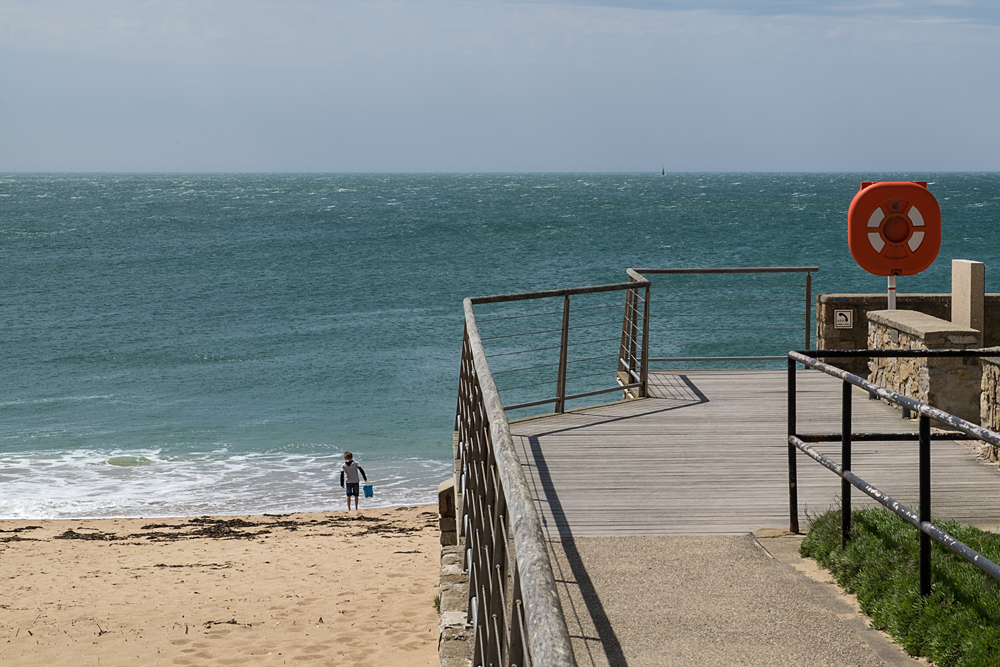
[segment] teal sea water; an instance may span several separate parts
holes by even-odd
[[[343,450],[351,449],[376,482],[375,506],[434,502],[437,483],[448,475],[463,321],[461,301],[466,296],[622,281],[628,266],[818,266],[813,292],[883,291],[886,283],[855,266],[846,245],[846,210],[861,180],[927,179],[942,208],[945,230],[939,259],[926,273],[899,281],[900,292],[949,291],[951,258],[977,259],[987,264],[987,290],[997,291],[996,272],[1000,266],[1000,174],[991,174],[149,175],[38,175],[0,174],[0,325],[3,347],[0,393],[0,517],[156,516],[339,509],[343,503],[336,477]]]

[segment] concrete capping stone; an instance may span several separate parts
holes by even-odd
[[[925,340],[932,337],[946,337],[948,341],[960,345],[978,345],[981,334],[978,330],[940,319],[922,312],[911,310],[879,310],[867,312],[869,322],[874,322]]]
[[[464,547],[456,545],[443,546],[441,552],[440,581],[439,591],[440,601],[440,621],[438,650],[441,667],[471,667],[473,652],[473,635],[471,625],[467,623],[468,609],[468,575],[463,571],[464,559]]]
[[[444,517],[455,517],[454,489],[455,483],[452,477],[440,483],[438,487],[439,513]]]

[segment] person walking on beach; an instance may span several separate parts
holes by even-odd
[[[355,510],[359,509],[358,505],[359,501],[359,486],[360,488],[359,473],[367,483],[367,476],[364,470],[357,462],[353,460],[353,454],[349,451],[344,451],[344,462],[341,467],[340,474],[340,484],[342,488],[346,488],[347,508],[351,510],[351,497],[354,496],[355,506]],[[345,486],[345,475],[346,477],[346,487]]]

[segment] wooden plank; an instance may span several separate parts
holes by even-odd
[[[528,480],[550,538],[573,536],[740,533],[764,527],[788,527],[786,417],[786,374],[782,371],[659,371],[651,374],[651,398],[604,405],[514,422],[512,428]],[[968,445],[938,440],[932,446],[934,517],[991,525],[1000,524],[1000,477],[994,467],[978,462]],[[855,442],[853,449],[854,472],[904,503],[917,504],[917,448],[914,442]],[[839,433],[841,381],[810,371],[797,372],[799,433]],[[840,478],[803,455],[798,455],[800,521],[806,526],[808,519],[837,504]],[[853,432],[917,432],[915,420],[902,420],[900,412],[857,391],[852,396]],[[819,443],[816,449],[839,460],[840,443]],[[875,504],[860,492],[851,494],[854,506]]]

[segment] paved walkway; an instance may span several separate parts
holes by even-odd
[[[817,581],[822,573],[796,555],[800,537],[758,537],[750,533],[742,536],[703,536],[589,537],[552,542],[553,566],[579,667],[725,666],[742,665],[786,667],[913,666],[924,664],[912,659],[879,632],[869,628],[851,600],[833,583]],[[814,578],[803,573],[815,569]]]
[[[652,665],[918,665],[868,625],[834,584],[819,582],[823,574],[797,556],[798,536],[782,536],[788,524],[785,373],[713,371],[655,375],[656,398],[594,407],[560,415],[514,422],[512,428],[550,540],[554,566],[579,665],[641,666]],[[996,526],[1000,500],[1000,472],[979,462],[968,446],[949,442],[933,443],[934,516]],[[855,443],[853,470],[903,502],[916,501],[916,443]],[[800,372],[799,432],[840,431],[840,382],[812,372]],[[803,455],[798,456],[802,522],[836,504],[841,480]],[[859,392],[854,403],[854,431],[913,431],[916,422],[901,420],[899,413]],[[832,454],[840,453],[836,444],[823,446]],[[864,496],[856,492],[856,507]]]

